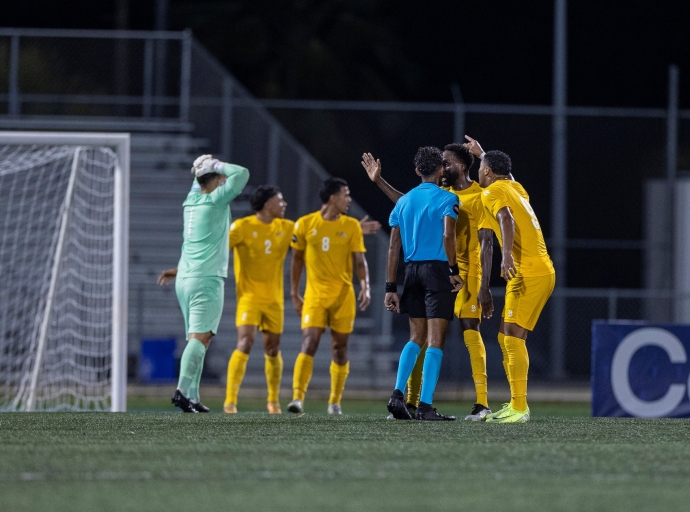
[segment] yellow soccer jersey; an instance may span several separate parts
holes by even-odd
[[[534,277],[547,275],[555,273],[552,262],[548,254],[540,225],[534,212],[529,202],[529,197],[526,191],[518,182],[510,180],[498,180],[485,188],[481,195],[483,205],[486,209],[486,219],[493,229],[502,245],[500,227],[496,218],[498,211],[504,207],[509,206],[515,222],[515,237],[513,249],[513,256],[518,274],[528,277]]]
[[[478,235],[479,227],[486,227],[484,217],[484,209],[481,198],[482,188],[474,181],[471,186],[463,190],[455,190],[451,187],[442,187],[446,190],[458,196],[460,205],[456,227],[456,252],[459,269],[461,274],[466,274],[470,276],[481,276],[482,272],[480,255],[481,251]]]
[[[345,287],[353,288],[352,277],[352,252],[366,252],[364,244],[362,231],[358,221],[351,217],[341,214],[338,219],[333,221],[324,220],[319,211],[300,218],[295,223],[291,246],[296,249],[304,251],[307,280],[305,295],[305,299],[322,299],[338,297]]]
[[[234,221],[230,228],[229,241],[230,247],[233,251],[233,258],[237,300],[246,299],[258,304],[279,303],[284,303],[283,278],[283,263],[289,247],[294,225],[292,220],[276,218],[269,224],[263,223],[254,214]]]

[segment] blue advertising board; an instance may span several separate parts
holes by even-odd
[[[638,417],[690,417],[690,365],[687,358],[690,353],[690,325],[664,325],[625,321],[595,321],[592,325],[592,416]]]

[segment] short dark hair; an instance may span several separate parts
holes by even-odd
[[[442,152],[436,147],[430,146],[428,147],[420,147],[417,152],[414,158],[414,164],[416,169],[424,176],[429,176],[437,172],[440,166],[442,166]]]
[[[348,183],[344,179],[336,177],[328,177],[324,182],[319,192],[319,194],[322,204],[327,204],[331,196],[331,195],[339,193],[342,188],[348,186]]]
[[[250,204],[253,211],[257,212],[263,209],[265,203],[278,194],[280,191],[276,186],[268,185],[261,185],[254,190],[250,197]]]
[[[216,173],[212,172],[213,173],[208,173],[197,177],[197,181],[201,187],[205,187],[207,185],[212,181],[218,176],[220,175],[220,173]]]
[[[496,150],[490,150],[485,153],[484,160],[486,166],[490,168],[494,174],[503,175],[507,175],[511,173],[512,167],[512,163],[510,158],[506,153]]]
[[[445,151],[449,151],[454,153],[458,159],[464,163],[468,172],[474,161],[474,157],[462,144],[458,143],[449,143],[444,148]]]

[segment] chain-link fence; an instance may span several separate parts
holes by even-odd
[[[356,200],[385,225],[391,204],[366,177],[359,163],[362,153],[369,150],[383,161],[384,176],[403,192],[418,184],[410,163],[417,147],[460,141],[464,132],[477,136],[487,149],[502,148],[512,156],[515,177],[526,187],[551,249],[555,249],[552,220],[555,181],[552,177],[552,118],[557,112],[550,106],[256,100],[187,32],[48,31],[0,29],[0,123],[12,128],[34,119],[101,120],[104,126],[115,119],[134,130],[189,130],[214,153],[252,169],[252,187],[265,182],[281,186],[293,218],[318,209],[318,185],[327,174],[346,177]],[[532,377],[589,376],[591,320],[601,318],[660,319],[650,314],[649,301],[666,301],[673,311],[672,268],[665,283],[644,281],[645,268],[659,263],[648,259],[645,250],[645,182],[652,178],[668,178],[668,154],[678,155],[672,166],[681,177],[690,167],[690,112],[667,109],[622,109],[567,107],[567,214],[566,263],[559,269],[557,289],[529,340]],[[377,378],[378,367],[393,370],[399,345],[406,340],[406,322],[382,311],[382,284],[385,279],[386,236],[382,234],[367,241],[373,291],[372,308],[359,318],[354,344],[365,346],[369,363],[362,385],[390,385]],[[497,314],[481,328],[489,350],[490,374],[502,373],[495,340],[502,282],[495,276]],[[468,362],[461,344],[449,344],[443,379],[457,379],[456,366],[466,379]],[[677,140],[668,139],[672,123],[677,127]],[[351,213],[359,218],[365,210],[354,204]],[[494,251],[494,269],[499,265],[499,251]],[[456,321],[452,336],[460,339]]]

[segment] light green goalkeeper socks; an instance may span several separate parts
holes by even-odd
[[[190,338],[182,355],[180,367],[180,375],[178,383],[178,388],[184,396],[191,400],[199,400],[199,386],[206,350],[203,344],[195,338]]]

